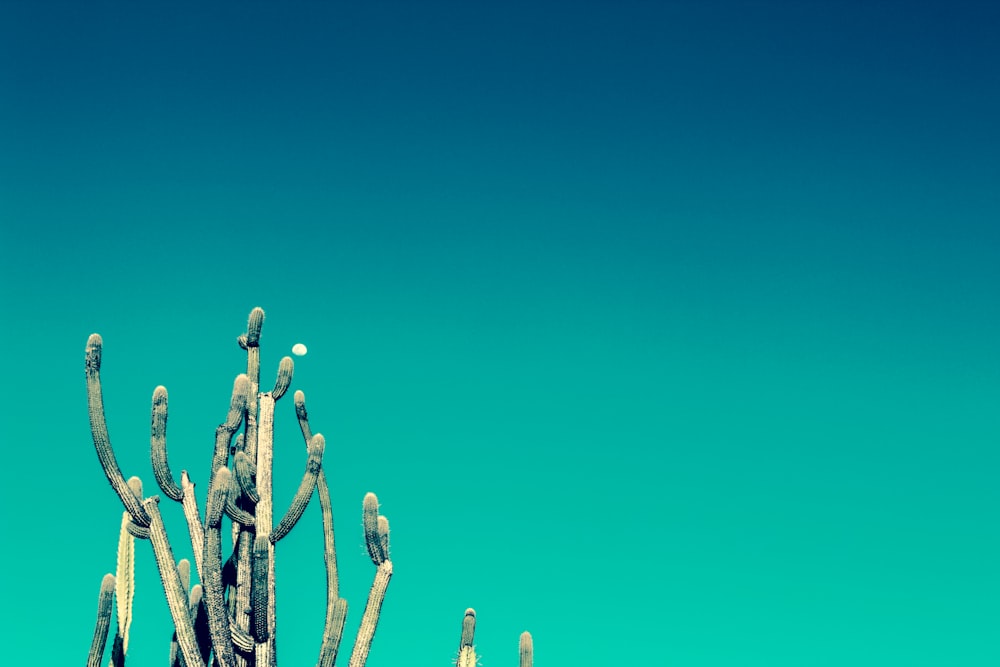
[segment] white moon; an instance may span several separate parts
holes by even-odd
[[[302,356],[306,355],[307,351],[307,347],[303,343],[298,343],[292,346],[292,353],[297,356]]]

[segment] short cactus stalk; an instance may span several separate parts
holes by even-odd
[[[150,427],[150,460],[154,478],[163,496],[181,505],[194,562],[174,559],[174,546],[162,520],[159,496],[144,497],[138,477],[125,480],[112,447],[104,407],[100,372],[103,350],[102,336],[93,333],[87,342],[85,364],[91,434],[101,469],[123,506],[115,575],[106,574],[101,584],[95,628],[87,665],[98,667],[104,659],[114,607],[118,614],[109,662],[112,667],[124,667],[130,640],[135,563],[143,557],[136,552],[135,539],[150,542],[172,622],[163,639],[169,667],[277,667],[276,556],[280,541],[293,530],[301,530],[301,518],[313,495],[318,495],[321,509],[327,591],[326,619],[322,636],[317,638],[317,667],[334,667],[343,637],[349,605],[340,595],[329,482],[322,463],[327,447],[323,434],[311,432],[303,391],[294,391],[294,408],[306,448],[305,471],[290,506],[276,508],[273,493],[274,423],[278,401],[290,390],[294,377],[294,363],[290,357],[281,358],[273,388],[260,392],[260,344],[265,312],[256,307],[250,313],[246,332],[236,339],[247,355],[246,372],[236,375],[225,419],[216,428],[206,486],[207,496],[203,515],[195,496],[195,484],[185,469],[177,479],[171,469],[167,447],[168,393],[161,385],[153,391]],[[366,547],[376,570],[348,663],[350,667],[365,667],[393,570],[390,552],[388,519],[380,514],[377,496],[368,492],[361,506]],[[474,667],[477,660],[472,642],[475,626],[475,611],[466,611],[459,653],[458,667]],[[521,638],[521,667],[532,667],[531,636],[525,632]],[[233,552],[223,553],[223,530],[232,534]]]

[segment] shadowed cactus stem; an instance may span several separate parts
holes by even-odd
[[[457,667],[475,667],[477,662],[477,657],[474,648],[474,638],[476,618],[476,613],[474,609],[470,608],[466,610],[463,620],[459,651],[457,662]]]

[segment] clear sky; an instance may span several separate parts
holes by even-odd
[[[448,665],[456,653],[465,607],[479,611],[477,642],[484,667],[516,664],[518,634],[533,632],[537,667],[641,664],[766,667],[985,667],[1000,664],[1000,298],[1000,11],[993,2],[275,2],[0,2],[0,340],[6,353],[0,436],[6,459],[0,492],[8,658],[79,665],[88,651],[101,576],[113,570],[121,508],[96,462],[87,421],[82,352],[90,332],[103,334],[107,416],[122,468],[156,491],[148,460],[149,397],[158,383],[170,391],[171,467],[190,470],[203,501],[213,437],[244,359],[235,342],[253,305],[267,311],[262,343],[265,378],[296,342],[306,343],[292,388],[305,390],[314,428],[326,435],[349,633],[355,630],[374,570],[364,551],[359,512],[365,491],[377,492],[391,524],[395,571],[368,665]],[[280,662],[309,665],[318,655],[324,601],[319,514],[314,507],[277,551]],[[171,630],[150,548],[139,543],[139,578],[128,665],[165,665]],[[278,403],[277,504],[289,501],[306,459],[289,398]],[[177,555],[188,555],[178,505],[163,499]]]

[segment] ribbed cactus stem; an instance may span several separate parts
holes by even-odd
[[[241,526],[253,526],[255,523],[255,517],[249,512],[239,506],[242,490],[237,480],[235,475],[231,473],[229,479],[230,487],[227,495],[224,509],[226,514],[234,523],[234,543],[238,537]]]
[[[107,573],[102,580],[99,595],[95,628],[87,663],[87,667],[100,667],[106,643],[111,621],[112,605],[116,584],[114,575]]]
[[[316,488],[320,504],[323,524],[324,544],[324,559],[327,577],[327,604],[323,638],[318,663],[319,667],[332,667],[336,658],[342,638],[347,609],[347,601],[339,597],[339,585],[332,506],[329,490],[324,470],[321,466],[317,475]],[[296,414],[304,440],[308,450],[313,438],[309,424],[304,392],[299,390],[294,393],[294,402]]]
[[[225,601],[221,570],[221,522],[230,482],[230,474],[227,468],[222,467],[215,472],[214,480],[210,486],[206,510],[206,520],[202,577],[204,596],[210,632],[217,662],[223,667],[233,667],[234,661],[228,613]]]
[[[364,667],[377,625],[387,587],[392,575],[392,562],[389,558],[389,529],[388,520],[378,515],[378,500],[374,493],[367,493],[363,502],[363,519],[366,543],[371,557],[377,568],[348,667]]]
[[[166,388],[162,386],[157,386],[154,391],[152,399],[151,429],[150,445],[151,459],[154,476],[161,490],[172,500],[181,501],[183,493],[181,488],[175,482],[168,463],[166,436],[168,397]]]
[[[520,636],[519,648],[520,650],[520,667],[532,667],[533,663],[533,642],[531,634],[525,630]]]
[[[241,336],[240,343],[243,348],[247,350],[247,375],[251,383],[253,395],[256,395],[259,386],[260,364],[259,341],[264,318],[264,312],[261,308],[257,307],[251,311],[248,322],[248,329],[245,335]]]
[[[474,638],[476,619],[476,613],[474,609],[470,608],[465,611],[462,626],[462,631],[458,656],[456,664],[457,667],[476,667],[477,658],[474,647]]]
[[[259,307],[254,307],[249,316],[246,342],[248,347],[255,347],[259,346],[259,342],[261,331],[265,316],[263,309]]]
[[[191,481],[186,470],[182,470],[181,477],[181,484],[183,492],[182,503],[183,510],[188,528],[189,535],[195,560],[195,565],[200,579],[204,577],[202,566],[204,546],[204,531],[194,491],[195,485]]]
[[[378,499],[374,493],[370,492],[364,496],[362,518],[367,550],[373,563],[377,566],[388,559],[378,527]]]
[[[369,653],[377,625],[388,584],[392,575],[392,560],[386,560],[378,566],[368,598],[351,657],[349,663],[349,667],[364,667]]]
[[[148,527],[150,519],[143,508],[141,503],[128,488],[113,451],[105,419],[100,372],[102,356],[102,340],[100,335],[95,333],[90,336],[87,343],[85,365],[88,395],[88,406],[92,437],[99,460],[109,482],[136,523],[143,527]]]
[[[348,605],[346,599],[338,598],[329,606],[318,663],[318,667],[332,667],[336,659],[343,635],[343,631],[346,619]]]
[[[252,634],[256,643],[266,643],[269,637],[268,630],[268,560],[269,542],[267,536],[259,536],[255,537],[252,559],[251,605],[252,613]]]
[[[241,451],[237,451],[234,457],[234,475],[240,487],[242,494],[252,503],[257,504],[259,497],[254,480],[255,472],[249,459],[245,452]]]
[[[123,654],[127,653],[130,627],[132,619],[132,609],[134,593],[134,537],[130,534],[128,528],[132,518],[127,511],[123,513],[119,539],[117,556],[116,581],[117,633],[121,638],[122,645],[121,649]]]
[[[273,661],[276,629],[274,546],[270,539],[273,523],[273,485],[272,474],[273,470],[274,398],[267,392],[260,394],[258,400],[259,409],[257,443],[257,466],[256,485],[259,497],[256,507],[256,535],[258,540],[262,536],[269,540],[268,555],[268,659]],[[268,667],[258,662],[259,667]]]
[[[232,439],[241,422],[246,411],[251,390],[251,383],[245,374],[239,374],[234,381],[230,405],[225,421],[217,427],[215,435],[215,446],[212,461],[212,474],[221,467],[227,467]],[[209,484],[211,487],[212,477],[209,478]]]
[[[280,361],[275,385],[271,393],[275,401],[279,400],[287,391],[291,384],[294,372],[294,362],[291,357],[285,356]]]
[[[154,497],[144,501],[143,506],[150,519],[150,538],[169,609],[175,625],[180,651],[188,667],[205,667],[199,654],[187,603],[187,591],[183,589],[157,503],[159,498]]]

